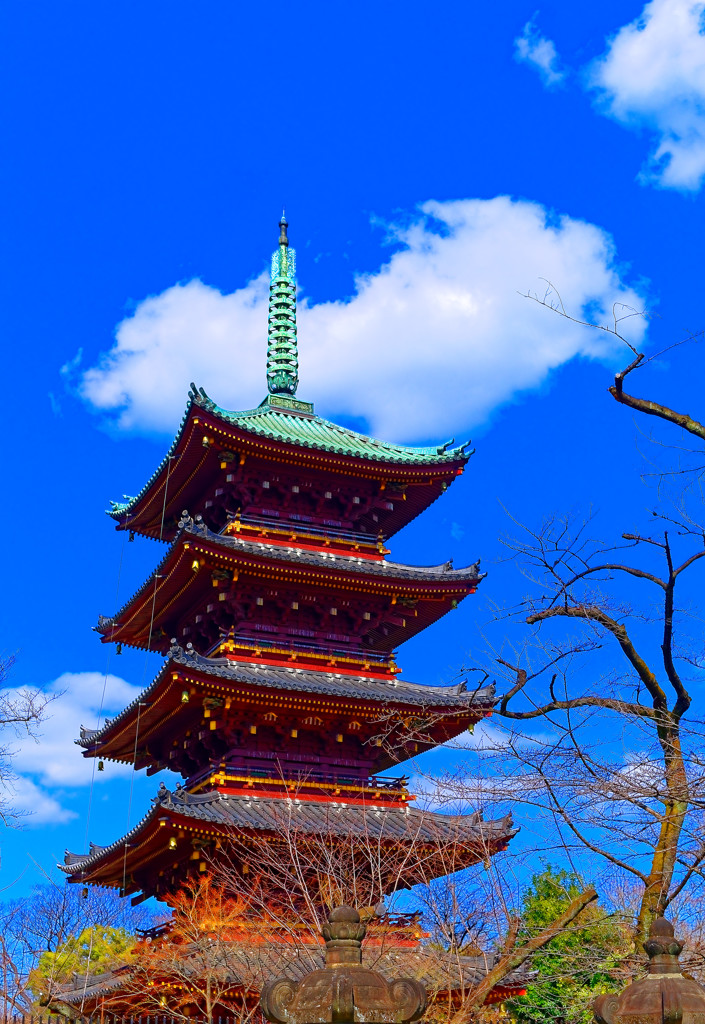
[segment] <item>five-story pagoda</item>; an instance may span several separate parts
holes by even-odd
[[[444,875],[450,870],[441,850],[453,846],[455,870],[486,859],[509,842],[512,823],[416,810],[404,779],[381,774],[419,753],[446,741],[491,712],[492,688],[429,687],[400,680],[394,649],[473,594],[481,578],[478,567],[412,566],[388,561],[387,540],[426,508],[464,471],[468,446],[407,447],[378,441],[319,418],[312,405],[296,397],[298,378],[294,252],[290,250],[283,216],[279,244],[272,258],[267,365],[268,396],[255,410],[228,413],[193,385],[181,428],[161,465],[137,496],[109,510],[119,529],[168,542],[169,548],[151,577],[114,616],[98,620],[103,641],[155,651],[167,657],[156,678],[129,707],[97,730],[82,729],[84,756],[134,764],[152,774],[168,767],[185,780],[171,792],[162,783],[149,811],[126,836],[86,854],[67,854],[62,868],[73,882],[114,887],[136,903],[152,895],[167,901],[185,882],[226,856],[245,880],[257,876],[258,848],[292,857],[291,842],[282,842],[282,816],[295,817],[299,841],[332,847],[358,836],[386,851],[388,870],[378,882],[386,892],[420,881],[419,857],[408,856],[415,843],[423,851],[423,878]]]

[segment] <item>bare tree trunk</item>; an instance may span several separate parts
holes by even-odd
[[[615,384],[608,389],[616,401],[644,414],[655,416],[671,423],[702,439],[705,439],[705,425],[694,419],[687,414],[680,413],[664,405],[650,400],[637,398],[623,391],[623,379],[629,369],[633,368],[633,363],[631,367],[615,376]]]
[[[641,952],[653,919],[664,914],[670,901],[669,897],[676,865],[681,836],[689,807],[689,786],[680,737],[680,723],[673,715],[665,713],[666,721],[658,724],[659,741],[664,754],[666,793],[668,798],[664,804],[664,809],[650,872],[647,878],[636,925],[635,942],[637,952]]]

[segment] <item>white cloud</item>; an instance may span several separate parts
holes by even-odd
[[[469,729],[442,745],[447,749],[468,749],[491,754],[513,749],[539,748],[546,745],[553,746],[556,741],[556,734],[546,731],[539,731],[531,733],[522,731],[516,732],[500,720],[491,719],[478,722],[471,733]]]
[[[565,71],[560,68],[557,51],[553,41],[543,36],[538,30],[534,21],[530,20],[525,25],[521,35],[514,40],[515,46],[515,56],[518,61],[534,67],[540,74],[546,86],[550,87],[559,84],[565,77]]]
[[[19,776],[7,785],[7,797],[13,809],[20,813],[22,825],[33,827],[45,824],[62,824],[77,818],[77,813],[67,808],[63,807],[59,801],[42,789],[31,779],[25,776]]]
[[[82,758],[82,750],[73,741],[79,737],[80,725],[95,729],[99,722],[99,712],[104,684],[105,692],[100,723],[108,716],[120,710],[137,696],[139,689],[116,676],[94,672],[65,673],[44,688],[46,693],[57,698],[48,705],[46,721],[41,725],[37,740],[25,735],[7,745],[14,751],[13,768],[18,776],[9,787],[8,798],[14,808],[32,813],[25,820],[25,824],[32,826],[49,821],[64,822],[74,817],[75,813],[60,806],[61,789],[89,785],[92,777],[99,783],[129,773],[130,767],[110,763],[106,773],[94,773],[94,760]]]
[[[48,694],[59,695],[48,707],[46,720],[41,727],[38,740],[27,737],[12,745],[15,751],[14,766],[18,773],[30,774],[43,784],[49,786],[85,785],[90,783],[94,760],[82,758],[82,750],[73,741],[79,737],[80,727],[97,728],[98,716],[104,684],[105,690],[101,724],[105,716],[121,710],[138,695],[139,689],[114,675],[105,676],[98,672],[63,673],[44,689]],[[120,772],[129,772],[130,768],[111,764],[110,776]]]
[[[320,414],[362,417],[375,435],[390,440],[442,439],[477,425],[519,392],[540,386],[551,370],[580,354],[601,359],[613,353],[608,336],[579,328],[517,294],[541,286],[540,277],[553,280],[572,314],[587,310],[607,320],[614,301],[641,308],[644,301],[621,281],[610,236],[594,225],[564,216],[554,217],[538,204],[499,197],[489,200],[428,201],[408,225],[389,229],[399,248],[377,272],[356,276],[354,295],[348,300],[299,304],[300,398],[315,401]],[[264,274],[230,295],[195,280],[141,301],[133,315],[118,324],[115,346],[79,382],[80,393],[95,409],[115,415],[118,427],[172,433],[184,409],[186,384],[193,379],[220,404],[232,409],[253,407],[265,394],[265,357],[268,284]],[[635,336],[644,329],[641,319],[631,321]]]
[[[643,180],[678,189],[697,190],[702,184],[705,173],[705,36],[703,32],[704,1],[699,0],[653,0],[647,3],[638,19],[620,29],[610,42],[606,54],[592,66],[590,85],[600,90],[604,111],[627,126],[638,129],[645,128],[656,135],[656,145],[643,172]]]

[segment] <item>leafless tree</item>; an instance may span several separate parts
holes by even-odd
[[[0,903],[0,961],[2,965],[0,1000],[2,1007],[0,1015],[5,1017],[29,1012],[35,997],[28,984],[30,976],[36,968],[43,952],[57,953],[68,940],[97,925],[124,929],[130,933],[151,926],[154,917],[153,912],[145,907],[134,908],[111,890],[92,888],[86,892],[80,887],[50,881],[33,887],[27,896]],[[57,973],[61,974],[62,964],[60,956],[53,962]],[[53,991],[52,981],[49,977],[49,997]]]
[[[38,729],[45,717],[48,706],[59,694],[48,695],[39,688],[25,687],[18,689],[12,689],[8,687],[9,676],[14,662],[14,656],[0,656],[0,820],[6,825],[16,825],[25,813],[16,809],[13,805],[13,783],[15,779],[13,768],[14,751],[12,737],[30,736],[36,738]]]
[[[234,829],[207,849],[199,839],[193,874],[173,898],[174,915],[162,933],[139,942],[119,972],[117,986],[82,1006],[83,1014],[167,1014],[187,1020],[190,1016],[233,1016],[245,1024],[258,1016],[258,996],[264,982],[282,973],[298,977],[322,965],[320,927],[331,907],[345,902],[357,906],[369,927],[363,954],[365,962],[389,976],[414,975],[427,981],[434,1002],[430,1020],[458,1024],[484,1016],[487,1001],[518,985],[516,972],[537,949],[568,928],[597,897],[590,886],[576,896],[558,917],[532,936],[520,935],[516,886],[510,885],[490,857],[495,847],[480,834],[469,858],[467,836],[449,837],[447,830],[433,830],[434,815],[416,814],[404,842],[374,821],[375,807],[363,809],[356,829],[341,829],[334,804],[328,807],[329,818],[317,805],[318,827],[312,831],[296,792],[282,801],[277,823],[259,838]],[[478,861],[475,883],[466,883],[467,861]],[[479,948],[479,939],[499,946],[491,953]],[[85,977],[85,990],[92,989],[93,978]]]
[[[266,978],[261,971],[264,962],[261,956],[248,957],[242,944],[237,941],[246,926],[246,905],[229,895],[206,874],[190,879],[173,898],[173,917],[162,934],[142,941],[137,945],[125,966],[119,991],[102,1002],[101,1012],[155,1015],[168,1013],[170,1017],[187,1021],[194,1016],[210,1021],[222,1016],[235,1018],[242,1024],[259,1017],[258,1004],[259,992]],[[258,937],[250,935],[256,945]]]
[[[494,669],[506,688],[494,712],[501,725],[484,742],[485,793],[495,799],[510,799],[541,812],[546,836],[569,853],[589,853],[639,880],[642,890],[636,925],[637,942],[643,941],[653,917],[662,914],[686,887],[703,879],[705,783],[701,750],[705,724],[692,707],[690,665],[699,662],[698,627],[676,603],[688,573],[702,577],[705,535],[684,521],[677,530],[623,535],[623,544],[610,550],[590,537],[591,522],[573,524],[568,517],[552,517],[536,532],[524,527],[519,537],[507,542],[523,567],[531,589],[518,608],[497,617],[510,634],[491,650]]]
[[[701,496],[681,490],[674,496],[659,489],[647,528],[625,531],[617,541],[598,540],[595,520],[554,513],[535,529],[512,518],[514,533],[504,543],[526,578],[526,595],[516,608],[494,610],[485,660],[471,666],[483,679],[496,675],[505,690],[495,709],[495,728],[486,731],[480,755],[487,773],[482,785],[487,798],[510,799],[534,810],[548,844],[560,848],[572,865],[595,864],[634,880],[638,889],[635,935],[638,950],[654,917],[678,905],[684,894],[697,892],[705,879],[705,763],[701,752],[705,725],[702,706],[695,702],[705,658],[697,599],[702,590],[705,549]],[[677,426],[699,439],[705,437],[704,424],[665,405],[625,393],[624,379],[648,361],[629,341],[623,329],[623,320],[643,314],[623,308],[615,310],[612,324],[591,323],[569,316],[551,285],[543,296],[529,296],[576,323],[609,333],[629,347],[634,358],[616,377],[610,392],[622,405]],[[467,768],[448,780],[448,792],[456,798],[470,781]]]
[[[525,296],[580,327],[585,327],[611,336],[629,350],[631,357],[629,363],[615,374],[614,382],[608,391],[617,402],[642,415],[653,417],[675,427],[700,440],[705,440],[705,423],[690,415],[659,401],[630,394],[624,388],[626,378],[633,373],[659,361],[667,353],[679,348],[703,342],[705,338],[705,330],[683,332],[683,336],[657,352],[648,355],[633,344],[628,335],[628,324],[636,319],[651,319],[652,315],[646,310],[638,310],[620,303],[613,305],[611,319],[606,322],[585,319],[571,314],[565,307],[559,292],[551,282],[546,281],[543,292],[527,292]],[[680,446],[672,445],[685,455],[703,457],[702,447],[693,450]],[[705,468],[702,464],[689,464],[684,471],[702,473]]]
[[[4,1019],[29,1013],[33,998],[27,986],[29,967],[18,921],[19,907],[5,905],[0,910],[0,983],[2,987],[0,993],[0,1014]]]
[[[303,811],[293,801],[283,801],[276,835],[254,846],[235,833],[227,842],[227,853],[213,858],[212,868],[226,890],[248,905],[280,950],[283,935],[290,949],[296,950],[297,965],[320,966],[319,928],[331,907],[344,903],[359,907],[370,924],[364,954],[367,963],[388,974],[413,973],[427,983],[434,1005],[433,1018],[458,1024],[476,1018],[494,990],[517,983],[515,972],[530,959],[531,955],[568,927],[598,897],[593,887],[585,887],[556,919],[535,935],[520,937],[519,888],[493,859],[496,849],[489,832],[477,842],[473,857],[468,857],[468,838],[460,829],[453,837],[437,825],[436,815],[418,810],[403,842],[374,822],[375,808],[365,808],[356,831],[342,832],[334,823],[336,807],[329,807],[330,821],[312,835],[309,827],[298,822]],[[258,948],[271,956],[271,948],[258,936]],[[418,912],[418,919],[399,917],[397,911]],[[479,948],[481,943],[495,946],[493,950]]]

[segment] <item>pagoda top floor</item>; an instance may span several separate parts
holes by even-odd
[[[453,441],[436,446],[415,448],[383,442],[327,421],[314,413],[313,405],[285,395],[270,394],[258,408],[234,413],[218,406],[193,384],[184,418],[167,455],[137,496],[112,504],[108,512],[120,529],[167,541],[174,539],[184,507],[200,513],[211,530],[218,532],[237,514],[246,520],[274,520],[322,535],[350,535],[360,543],[376,544],[399,531],[438,498],[462,471],[469,457],[468,445],[455,446]]]

